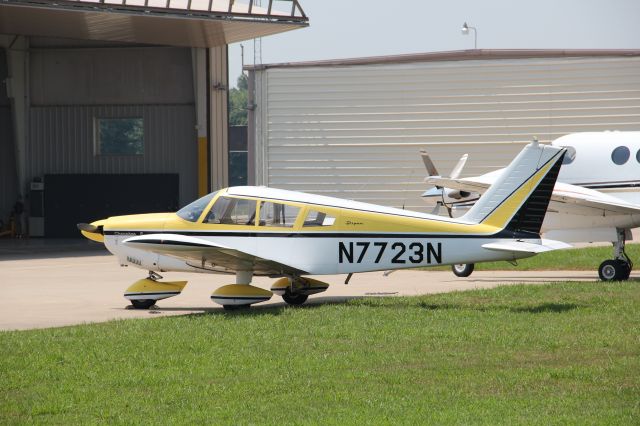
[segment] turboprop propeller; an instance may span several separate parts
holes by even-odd
[[[446,207],[449,217],[453,217],[452,210],[453,204],[462,200],[466,201],[472,194],[468,192],[455,189],[445,188],[437,185],[429,190],[423,192],[422,197],[437,197],[441,198],[437,202],[432,214],[439,214],[439,211],[442,206]],[[424,181],[426,181],[431,177],[438,177],[442,176],[438,172],[434,164],[426,150],[420,150],[422,159],[428,174]],[[468,159],[468,154],[463,154],[449,175],[449,179],[457,179],[460,175]]]

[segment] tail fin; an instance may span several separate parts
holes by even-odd
[[[530,237],[538,238],[541,227],[561,165],[565,149],[546,145],[540,145],[536,140],[525,147],[475,205],[462,218],[470,222],[486,224],[509,231],[515,236]]]

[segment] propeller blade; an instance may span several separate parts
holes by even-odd
[[[458,162],[452,171],[450,175],[451,180],[452,179],[457,179],[461,173],[466,163],[468,158],[468,154],[464,154],[459,160]]]
[[[100,227],[91,224],[83,223],[77,223],[77,228],[82,231],[93,233],[102,233]]]
[[[434,208],[431,213],[431,214],[435,215],[439,215],[440,207],[441,207],[441,203],[439,202],[437,202]]]
[[[422,159],[429,176],[439,176],[439,174],[434,164],[426,150],[422,149],[421,148],[420,152]]]

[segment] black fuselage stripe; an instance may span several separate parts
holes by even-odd
[[[508,238],[538,238],[538,234],[534,235],[527,233],[517,233],[507,230],[502,230],[496,233],[484,235],[474,234],[467,235],[463,234],[454,234],[406,233],[359,233],[355,232],[343,233],[302,233],[238,232],[210,231],[206,232],[200,231],[175,231],[167,230],[165,231],[138,231],[135,236],[150,235],[164,235],[162,234],[173,235],[215,237],[269,238],[328,238],[351,239],[365,238],[370,239],[397,239],[401,238],[412,239],[464,239],[468,238],[479,239]],[[196,243],[180,242],[173,240],[154,239],[150,240],[131,241],[134,243],[186,245],[194,246],[209,247],[209,245]],[[105,231],[105,235],[119,235],[119,231]],[[135,235],[122,235],[132,237]]]

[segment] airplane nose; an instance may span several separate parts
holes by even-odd
[[[104,243],[104,235],[103,228],[104,220],[99,221],[93,222],[91,224],[83,223],[78,223],[77,228],[81,231],[82,235],[89,239],[94,241]]]
[[[102,227],[97,226],[92,224],[83,223],[79,223],[78,222],[77,227],[80,231],[84,231],[92,233],[98,233],[102,234]]]

